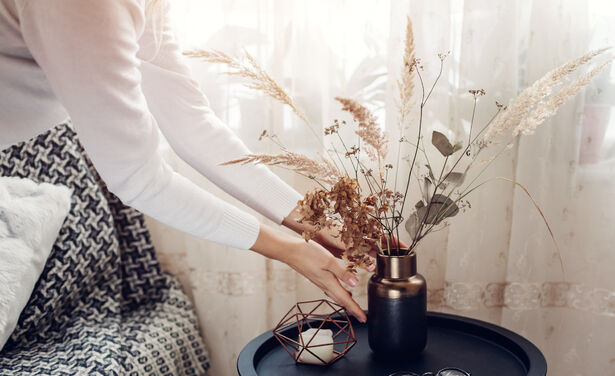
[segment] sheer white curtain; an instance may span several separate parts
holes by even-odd
[[[326,126],[341,115],[333,97],[337,95],[355,97],[375,111],[394,143],[397,138],[395,100],[406,15],[413,19],[418,56],[423,59],[427,81],[434,80],[439,67],[438,52],[452,51],[426,112],[427,128],[448,128],[461,138],[467,137],[472,101],[466,90],[483,87],[488,93],[480,102],[476,124],[484,124],[493,113],[495,99],[505,102],[551,68],[587,51],[615,43],[615,8],[609,0],[571,1],[446,0],[426,1],[259,0],[227,1],[173,0],[178,37],[186,48],[214,48],[238,56],[245,48],[294,95],[313,123]],[[533,136],[524,138],[494,164],[484,178],[502,176],[523,182],[541,206],[558,239],[566,274],[562,274],[558,254],[539,215],[523,192],[500,180],[487,185],[470,196],[472,209],[452,219],[450,227],[436,233],[422,245],[419,256],[420,270],[428,280],[430,309],[471,316],[505,326],[531,339],[546,355],[552,375],[615,375],[615,260],[614,245],[615,201],[612,196],[615,187],[615,73],[609,68],[584,93],[567,105]],[[202,241],[149,221],[161,259],[168,270],[179,275],[187,291],[192,295],[212,358],[212,375],[233,375],[238,351],[253,337],[272,327],[294,302],[320,296],[320,292],[284,265],[241,251]],[[292,114],[276,103],[242,86],[241,81],[220,75],[221,68],[194,62],[192,67],[215,111],[256,151],[275,151],[275,145],[257,139],[264,128],[277,135],[287,147],[310,153],[319,152],[319,144]],[[177,170],[224,197],[230,199],[168,152]],[[303,193],[309,183],[278,169],[279,174]],[[354,295],[364,305],[367,275],[363,274]]]

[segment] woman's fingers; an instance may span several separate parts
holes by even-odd
[[[352,298],[350,294],[340,283],[340,280],[351,286],[355,286],[359,283],[355,275],[344,267],[325,249],[321,246],[313,242],[306,242],[300,239],[299,243],[294,245],[291,252],[286,251],[279,260],[286,263],[307,278],[327,294],[332,299],[343,307],[360,321],[365,322],[366,316],[359,306]]]
[[[353,287],[357,286],[358,282],[356,275],[341,265],[337,260],[332,258],[328,264],[326,270],[332,273],[336,278],[335,280],[328,284],[328,295],[339,304],[343,306],[354,316],[361,322],[365,322],[366,318],[365,314],[358,304],[352,299],[351,293],[341,286],[338,280],[342,281],[347,284]]]
[[[331,258],[326,268],[330,272],[334,274],[337,278],[352,287],[356,287],[358,283],[358,280],[355,274],[344,267],[335,259]]]
[[[384,248],[388,247],[387,246],[387,242],[389,247],[394,248],[405,249],[409,247],[403,242],[399,239],[397,237],[393,236],[392,238],[384,237],[381,238],[381,246]]]
[[[327,237],[320,237],[314,240],[326,248],[335,258],[341,259],[345,251],[345,246],[343,242],[339,238]],[[370,266],[364,266],[363,268],[369,272],[371,272],[376,268],[373,264]],[[377,247],[372,256],[371,252],[370,255],[374,258],[377,252]]]
[[[328,229],[322,229],[313,240],[320,244],[330,252],[335,258],[341,259],[346,249],[346,245],[342,242],[339,228],[330,228]],[[375,269],[375,265],[372,264],[371,266],[364,266],[364,269],[371,273]],[[377,246],[373,255],[371,253],[369,254],[374,258],[377,251]],[[339,278],[343,280],[343,278]]]
[[[337,303],[344,307],[354,316],[361,322],[366,322],[366,315],[360,307],[352,298],[350,294],[347,290],[342,287],[339,281],[335,280],[327,284],[328,290],[325,290],[325,293]]]
[[[398,248],[402,249],[406,249],[409,247],[404,242],[399,239],[395,237],[393,238],[395,243],[397,243],[398,247]]]

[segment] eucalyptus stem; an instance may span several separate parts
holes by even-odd
[[[498,108],[498,110],[479,132],[476,135],[472,141],[472,143],[475,143],[477,139],[489,126],[497,116],[502,110],[501,108]]]
[[[435,87],[441,76],[443,71],[444,59],[441,59],[439,72],[436,78],[433,83],[433,84],[424,101],[425,102],[428,100],[432,93]]]
[[[427,165],[430,166],[431,166],[431,164],[427,154],[425,150],[426,150],[424,143],[424,137],[421,137],[420,142],[422,146],[422,151],[424,156],[426,160]]]
[[[394,192],[393,194],[393,204],[391,207],[391,223],[389,229],[387,229],[387,233],[388,232],[390,237],[393,237],[393,232],[395,228],[396,220],[395,213],[395,209]],[[385,164],[385,176],[383,184],[382,195],[383,193],[384,197],[385,203],[384,201],[385,206],[388,205],[388,201],[386,201],[386,190],[388,182],[388,178],[389,170]],[[386,210],[385,213],[386,215]]]
[[[464,198],[475,190],[490,182],[497,180],[502,180],[513,183],[515,185],[521,188],[531,201],[536,210],[537,210],[549,232],[551,238],[557,250],[557,254],[564,279],[566,279],[565,275],[566,275],[560,248],[546,217],[538,204],[524,185],[514,180],[503,177],[494,177],[480,183],[470,189],[469,187],[454,201],[450,203],[445,212],[453,205],[456,205],[460,200]],[[434,223],[422,236],[421,239],[431,232],[435,225]]]
[[[414,65],[421,84],[422,90],[422,97],[420,107],[418,138],[416,139],[420,139],[421,135],[423,118],[423,110],[425,103],[424,104],[425,94],[425,89],[422,77],[420,74],[417,64],[414,61]],[[406,183],[406,187],[404,192],[404,196],[401,207],[400,211],[402,214],[404,208],[409,187],[413,170],[418,152],[418,142],[415,151],[414,156],[411,164]]]
[[[463,157],[467,154],[470,149],[472,142],[469,142],[465,149],[459,155],[459,156],[456,161],[450,169],[446,176],[445,176],[443,180],[446,180],[451,173],[452,173]],[[475,95],[474,101],[473,110],[469,133],[471,136],[471,134],[473,127],[475,115],[475,112],[477,104],[477,99]],[[441,181],[438,181],[438,187],[441,183]],[[492,118],[490,122],[489,123],[494,119]],[[467,173],[467,168],[466,171]]]
[[[417,241],[415,239],[418,239],[425,224],[425,221],[429,219],[429,215],[433,204],[433,198],[435,197],[438,188],[442,182],[442,178],[449,156],[446,156],[441,171],[439,175],[437,184],[435,184],[434,191],[430,199],[428,204],[426,213],[424,217],[420,219],[420,223],[419,228],[417,231],[417,236],[413,240],[413,244],[412,242],[411,248],[413,248]]]
[[[501,109],[498,109],[498,110],[487,123],[479,132],[474,138],[471,143],[474,144],[479,136],[484,132],[497,116],[500,113]],[[479,147],[478,151],[473,156],[473,157],[470,162],[466,167],[463,174],[467,173],[470,168],[476,160],[480,154],[483,149],[483,148]]]
[[[466,193],[466,192],[472,185],[484,172],[491,164],[495,160],[506,150],[506,148],[502,148],[487,164],[477,175],[471,182],[467,184],[466,188],[460,193],[460,197],[456,200],[452,202],[445,208],[441,207],[440,211],[437,214],[434,220],[434,224],[429,227],[425,234],[423,234],[421,238],[425,236],[435,225],[437,223],[445,217],[440,218],[440,215],[444,215],[451,208],[453,204],[455,204],[462,198],[468,194],[475,189],[473,189]],[[446,196],[449,200],[451,194],[454,189]]]
[[[432,206],[433,198],[441,184],[447,179],[464,156],[469,150],[473,142],[471,140],[471,136],[475,118],[477,103],[477,96],[475,93],[472,115],[471,119],[467,146],[459,156],[454,164],[443,179],[443,173],[449,156],[446,156],[445,161],[442,167],[438,180],[435,184],[434,192],[428,204],[427,211],[425,217],[420,219],[421,223],[411,246],[411,249],[439,222],[438,218],[444,206],[442,205],[434,220],[434,223],[430,226],[425,234],[421,235],[422,230],[425,224],[425,220],[428,220]],[[448,207],[443,211],[443,215],[448,212]],[[488,122],[487,127],[495,117],[495,116]],[[446,196],[450,200],[450,194]],[[486,125],[481,131],[486,128]]]
[[[471,145],[471,139],[472,129],[475,117],[476,110],[477,104],[477,98],[475,95],[474,100],[474,102],[471,119],[470,127],[468,135],[468,146]]]

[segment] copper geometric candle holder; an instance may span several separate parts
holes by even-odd
[[[298,363],[308,363],[305,358],[315,359],[316,361],[309,364],[329,365],[336,361],[346,354],[356,343],[357,339],[349,317],[344,307],[327,300],[322,299],[296,303],[281,320],[273,330],[273,334],[290,356]],[[325,343],[314,341],[319,332],[327,329],[332,331],[332,339]],[[300,334],[309,329],[315,329],[315,334],[307,340]],[[327,357],[322,354],[325,349],[329,350],[333,346],[333,352]]]

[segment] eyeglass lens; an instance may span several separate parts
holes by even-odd
[[[427,372],[422,375],[423,376],[471,376],[470,373],[457,369],[453,368],[441,369],[436,375],[432,372]],[[421,376],[418,374],[413,372],[407,371],[403,371],[399,372],[396,372],[389,375],[390,376]]]
[[[469,376],[469,373],[456,369],[444,369],[437,373],[437,376]]]

